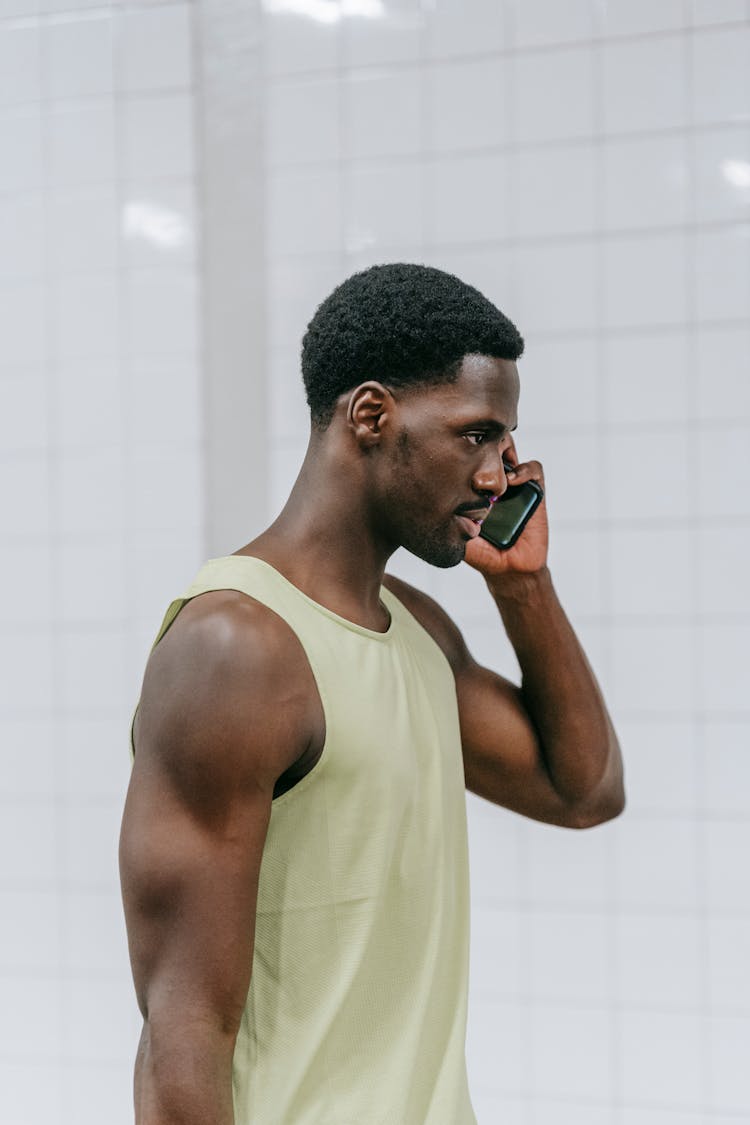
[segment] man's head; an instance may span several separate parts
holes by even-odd
[[[501,458],[512,444],[511,430],[517,425],[518,377],[515,361],[523,351],[523,341],[513,324],[474,288],[437,269],[417,265],[397,264],[373,267],[346,280],[319,306],[303,341],[303,371],[317,444],[337,450],[337,488],[342,516],[349,505],[366,514],[366,522],[388,552],[402,546],[433,565],[449,568],[463,559],[467,542],[477,530],[465,517],[486,515],[492,496],[507,487]]]
[[[309,325],[302,344],[302,372],[313,423],[318,430],[330,425],[339,397],[369,379],[376,379],[391,387],[404,387],[454,381],[464,355],[479,354],[516,361],[523,352],[524,342],[514,325],[482,293],[447,272],[423,265],[397,263],[373,266],[346,279],[321,303]]]

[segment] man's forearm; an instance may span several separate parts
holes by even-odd
[[[538,733],[548,773],[556,790],[567,801],[584,804],[593,800],[618,812],[624,802],[622,763],[618,742],[603,698],[592,669],[556,595],[547,567],[533,573],[511,573],[487,577],[488,586],[498,607],[522,671],[522,692],[525,705]]]
[[[191,1026],[175,1020],[168,1032],[155,1030],[145,1023],[138,1050],[135,1071],[135,1125],[234,1125],[231,1066],[232,1062],[232,1043],[208,1028]]]

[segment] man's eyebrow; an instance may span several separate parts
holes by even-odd
[[[506,424],[498,422],[497,418],[484,418],[482,419],[475,419],[470,422],[463,425],[461,429],[481,428],[496,433],[500,434],[508,432],[509,428]],[[510,433],[517,429],[518,423],[516,422],[510,429]]]

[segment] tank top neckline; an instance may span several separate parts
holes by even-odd
[[[276,579],[315,609],[343,627],[379,642],[389,642],[395,633],[395,617],[393,603],[396,600],[386,588],[381,586],[381,602],[389,613],[389,626],[384,632],[367,628],[342,616],[308,596],[277,569],[265,560],[255,556],[234,554],[227,556],[221,556],[207,560],[206,566],[231,560],[247,560],[272,573]]]

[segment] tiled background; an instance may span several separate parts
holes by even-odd
[[[266,0],[258,48],[265,144],[245,160],[265,185],[266,253],[247,263],[265,279],[268,422],[254,420],[268,440],[269,518],[285,497],[305,449],[307,422],[296,357],[305,322],[336,281],[369,262],[414,259],[453,270],[488,293],[525,334],[519,452],[544,461],[553,529],[552,566],[558,588],[610,699],[626,757],[629,805],[624,818],[581,834],[536,824],[469,797],[474,953],[468,1055],[479,1125],[736,1125],[750,1119],[750,878],[750,711],[746,697],[750,538],[750,2],[732,0]],[[83,0],[3,0],[0,4],[0,432],[2,540],[0,723],[5,766],[0,783],[0,944],[2,1125],[127,1123],[132,1054],[138,1032],[118,900],[115,846],[127,769],[127,727],[150,644],[164,609],[206,556],[230,552],[253,534],[238,500],[235,539],[208,534],[203,494],[221,447],[206,443],[201,404],[208,382],[200,329],[206,303],[201,239],[207,169],[201,162],[202,75],[211,69],[211,21],[239,19],[231,3],[87,3]],[[436,595],[460,622],[478,659],[513,676],[516,666],[480,577],[468,568],[435,572],[404,555],[392,568]]]

